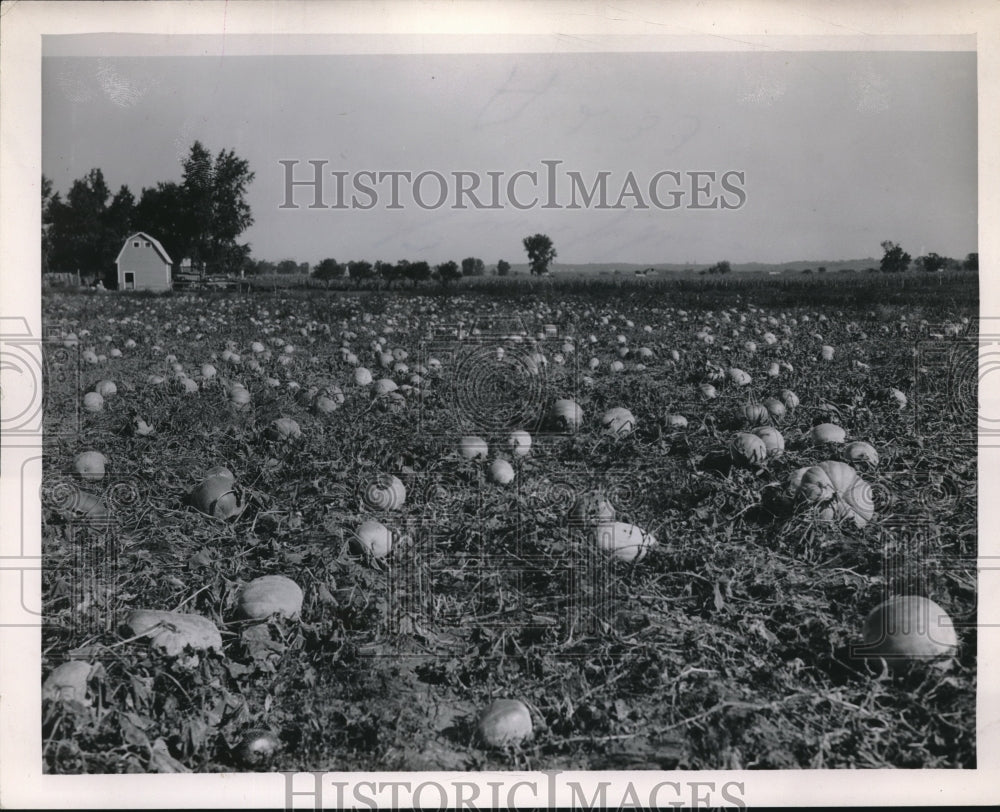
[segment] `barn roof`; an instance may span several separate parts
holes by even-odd
[[[144,232],[136,232],[128,237],[124,242],[122,247],[116,259],[116,264],[120,261],[125,249],[130,241],[137,238],[148,240],[164,262],[172,264],[171,259],[159,241]]]

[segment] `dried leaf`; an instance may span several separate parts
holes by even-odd
[[[162,738],[158,738],[153,742],[149,767],[149,771],[156,773],[188,773],[190,770],[171,756],[166,744]]]

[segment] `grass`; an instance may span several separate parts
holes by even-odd
[[[115,380],[120,393],[76,428],[68,412],[50,408],[45,453],[43,670],[75,657],[93,663],[89,705],[47,701],[42,709],[45,768],[49,773],[270,770],[970,768],[975,766],[976,637],[975,629],[976,476],[974,422],[940,368],[915,369],[912,350],[923,318],[934,324],[974,315],[975,287],[956,277],[942,289],[908,282],[901,301],[851,286],[841,288],[840,319],[822,308],[833,294],[825,285],[668,285],[661,300],[631,286],[625,299],[600,286],[536,296],[381,294],[345,299],[297,293],[153,297],[52,295],[44,302],[47,331],[91,330],[82,345],[138,341],[136,350],[81,371],[85,389],[103,377]],[[562,340],[544,342],[549,361],[537,390],[525,390],[527,422],[555,397],[576,397],[587,423],[572,437],[535,429],[531,456],[514,461],[518,477],[507,489],[488,482],[484,464],[463,460],[453,451],[459,435],[479,432],[501,451],[507,428],[483,426],[484,409],[508,403],[490,355],[453,345],[479,361],[460,379],[449,378],[449,358],[423,398],[396,412],[350,384],[352,372],[337,352],[345,319],[361,362],[376,370],[364,329],[390,326],[389,346],[406,347],[414,364],[432,318],[443,324],[522,320],[533,335],[543,320],[602,339],[561,366],[551,360]],[[850,438],[871,441],[883,460],[864,475],[875,488],[878,514],[862,531],[768,510],[767,487],[780,488],[794,469],[837,455],[803,441],[823,402],[835,404]],[[916,667],[904,676],[880,676],[846,658],[868,610],[900,590],[932,596],[958,622],[961,648],[949,671]],[[738,406],[792,388],[803,404],[780,425],[789,449],[759,469],[706,466],[705,460],[726,447]],[[251,341],[276,337],[296,345],[291,364],[280,364],[278,346],[258,374],[216,361],[221,375],[241,379],[253,392],[252,408],[234,412],[219,381],[206,381],[195,395],[145,383],[149,372],[171,373],[164,356],[173,352],[192,374],[230,339],[247,360]],[[125,635],[121,623],[134,608],[179,609],[211,617],[223,632],[224,652],[198,658],[192,669]],[[577,494],[596,486],[607,491],[620,517],[654,533],[660,544],[634,565],[605,558],[566,516]],[[366,561],[348,554],[350,531],[372,513],[362,502],[364,484],[385,470],[401,476],[409,492],[402,510],[376,515],[399,535],[388,563]],[[287,574],[306,591],[301,619],[248,624],[233,613],[240,584],[267,573]],[[107,481],[88,488],[110,502],[111,520],[100,528],[67,516],[64,496],[76,452],[97,447],[111,460]],[[475,714],[497,696],[520,698],[532,709],[536,732],[530,743],[500,751],[483,749],[474,738]],[[220,463],[235,473],[247,509],[233,522],[218,522],[187,507],[184,499],[205,470]],[[724,331],[767,314],[795,320],[788,343],[750,353]],[[747,369],[755,379],[747,390],[720,384],[720,400],[704,403],[695,388],[709,360]],[[337,382],[347,393],[342,409],[316,416],[293,389],[265,385],[265,374],[306,387]],[[252,766],[235,754],[242,737],[259,728],[273,730],[283,745],[274,759]],[[618,332],[656,352],[645,370],[607,371]],[[637,417],[637,431],[618,441],[601,434],[596,417],[612,405],[626,405]],[[263,438],[265,428],[278,415],[297,419],[304,437],[280,446]],[[693,334],[729,306],[737,321],[715,325],[716,345],[699,343]],[[764,373],[772,356],[790,362],[794,371],[772,381]],[[834,363],[819,365],[817,332],[838,351]],[[603,361],[590,388],[581,383],[591,353]],[[667,412],[687,414],[688,430],[667,431]],[[911,399],[903,411],[883,395],[892,384]],[[156,426],[149,438],[130,431],[135,415]],[[51,369],[50,404],[59,404],[63,385]]]

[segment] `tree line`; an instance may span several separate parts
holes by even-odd
[[[423,282],[434,280],[445,286],[464,277],[484,276],[487,267],[481,258],[467,256],[460,264],[452,260],[432,266],[428,262],[402,259],[395,262],[358,260],[340,262],[334,258],[325,258],[310,269],[307,263],[301,263],[288,259],[276,263],[263,260],[249,262],[246,269],[248,274],[259,275],[277,274],[282,275],[311,273],[312,277],[328,284],[336,280],[349,279],[357,286],[382,281],[388,290],[396,283],[409,282],[414,288]],[[542,276],[549,273],[549,266],[557,254],[552,241],[547,235],[536,234],[524,238],[523,243],[529,259],[529,267],[532,274]],[[509,276],[512,266],[504,258],[496,263],[495,273],[499,276]]]
[[[927,272],[935,272],[943,270],[958,270],[979,271],[978,253],[974,252],[967,254],[964,260],[960,260],[939,255],[933,251],[921,256],[914,261],[909,253],[905,252],[901,246],[897,243],[888,240],[882,242],[883,256],[880,263],[880,270],[884,272],[903,272],[909,269],[911,261],[915,269]]]
[[[141,230],[159,241],[176,265],[183,259],[190,259],[194,268],[224,274],[240,272],[250,257],[250,246],[237,240],[254,221],[245,193],[254,177],[247,161],[226,148],[213,155],[197,140],[182,163],[181,182],[162,182],[141,190],[138,202],[129,187],[123,184],[113,196],[99,167],[73,182],[65,197],[53,189],[52,180],[43,175],[41,184],[42,224],[42,271],[96,274],[112,287],[116,280],[115,261],[126,237]]]
[[[142,189],[138,200],[126,184],[113,195],[99,167],[73,182],[65,197],[55,189],[52,180],[43,174],[41,181],[41,251],[43,272],[75,273],[83,277],[98,277],[109,287],[117,286],[116,259],[126,238],[141,230],[161,243],[177,270],[182,260],[189,259],[195,270],[221,275],[308,274],[327,282],[346,277],[360,285],[372,280],[381,280],[388,286],[406,281],[415,286],[432,278],[445,286],[462,277],[485,275],[485,262],[476,256],[431,266],[427,261],[369,262],[361,259],[342,263],[330,257],[312,266],[289,259],[276,263],[252,258],[250,245],[237,240],[255,222],[245,194],[255,176],[246,160],[225,148],[213,156],[200,141],[195,141],[182,163],[181,182],[160,182]],[[532,275],[546,276],[557,253],[550,237],[541,233],[522,239]],[[508,276],[512,264],[501,258],[494,269],[498,276]]]

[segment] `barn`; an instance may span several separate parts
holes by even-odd
[[[139,290],[166,291],[171,289],[172,285],[171,269],[172,261],[162,245],[154,238],[143,232],[137,232],[127,238],[116,260],[119,290]]]

